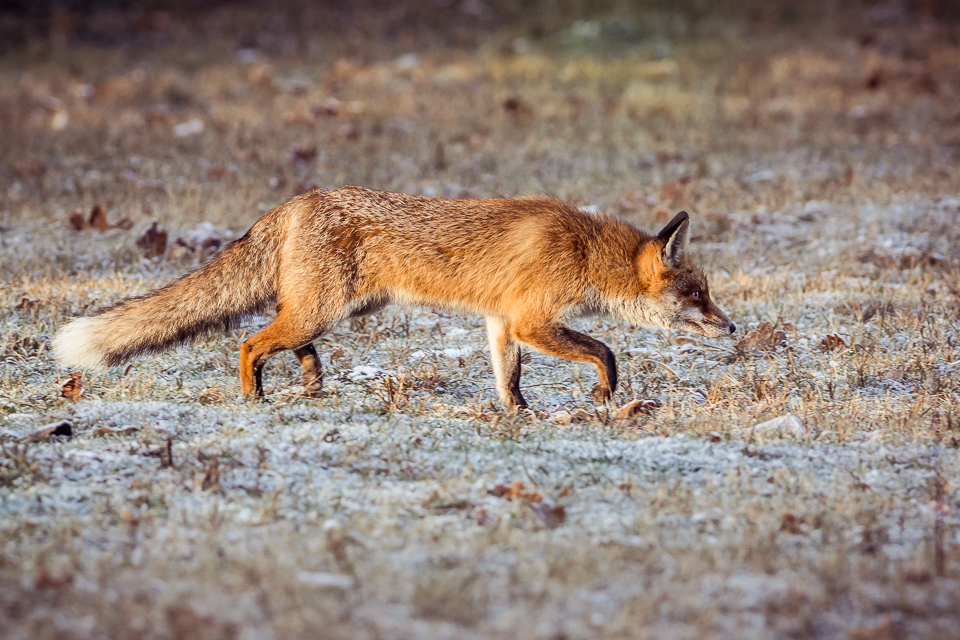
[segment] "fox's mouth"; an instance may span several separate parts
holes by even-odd
[[[735,329],[731,330],[735,325],[730,324],[726,326],[713,324],[703,324],[690,320],[682,320],[681,324],[684,329],[702,336],[712,338],[726,337],[732,334]]]

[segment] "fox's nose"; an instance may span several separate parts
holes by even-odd
[[[735,333],[736,329],[736,325],[735,324],[731,322],[729,325],[729,332],[731,335]]]

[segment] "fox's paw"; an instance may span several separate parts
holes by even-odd
[[[321,397],[324,395],[323,388],[323,382],[322,377],[310,377],[304,376],[303,383],[304,395],[308,397],[315,398]]]
[[[608,386],[598,383],[594,385],[590,395],[596,403],[605,403],[611,401],[613,395],[612,390]]]

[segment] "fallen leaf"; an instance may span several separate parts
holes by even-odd
[[[838,334],[827,334],[819,344],[820,351],[831,351],[846,346],[845,342]]]
[[[61,436],[68,437],[73,436],[72,425],[67,419],[62,421],[51,423],[39,428],[27,437],[27,440],[31,442],[37,442],[46,440],[53,436]]]
[[[798,534],[802,532],[799,526],[803,521],[791,513],[788,512],[783,514],[781,521],[780,531],[785,531],[792,534]]]
[[[80,400],[84,393],[83,385],[81,379],[82,374],[78,372],[71,373],[69,378],[62,386],[61,393],[61,397],[65,398],[73,402]]]
[[[36,589],[50,589],[59,590],[72,584],[74,580],[74,576],[70,574],[58,577],[53,576],[46,567],[42,567],[34,580],[34,585]]]
[[[652,415],[660,405],[659,401],[653,400],[642,400],[636,399],[620,407],[615,416],[615,420],[627,420],[640,415]]]
[[[35,309],[39,307],[42,301],[35,299],[29,298],[25,296],[21,296],[21,300],[14,308],[14,310],[19,311],[27,311]]]
[[[483,508],[479,508],[475,513],[475,518],[477,525],[484,526],[490,523],[491,520],[487,511]]]
[[[99,231],[104,231],[109,229],[110,227],[106,217],[106,213],[104,207],[100,204],[96,204],[92,209],[89,216],[88,226]]]
[[[543,525],[550,529],[556,528],[564,522],[566,517],[565,508],[561,505],[550,505],[544,502],[537,502],[529,504],[532,510]]]
[[[78,211],[74,211],[69,214],[67,221],[67,224],[76,231],[82,231],[86,228],[87,224],[85,217]]]
[[[337,360],[343,359],[345,356],[342,347],[338,346],[330,353],[330,359],[331,363]]]
[[[162,256],[166,250],[168,236],[167,232],[159,227],[156,221],[152,221],[150,226],[145,232],[137,241],[137,245],[142,251],[147,258],[152,258]]]
[[[779,346],[783,347],[787,345],[786,335],[783,331],[775,330],[773,325],[768,322],[761,322],[756,329],[752,331],[735,345],[737,351],[744,353],[755,350],[772,350]]]
[[[501,484],[497,484],[494,488],[488,491],[488,494],[505,498],[509,500],[520,499],[533,503],[538,503],[542,501],[543,495],[538,491],[523,492],[523,483],[520,481],[515,481],[508,488]]]
[[[308,164],[316,158],[317,154],[317,146],[307,147],[302,147],[298,145],[293,145],[290,149],[290,155],[291,161],[300,164]]]
[[[890,369],[883,377],[887,380],[897,381],[903,379],[904,375],[904,371],[901,369]]]
[[[102,232],[111,229],[116,228],[124,230],[132,229],[133,223],[129,217],[123,217],[115,224],[110,224],[107,219],[105,208],[100,204],[96,204],[91,210],[89,216],[85,218],[79,211],[74,211],[69,214],[67,221],[68,226],[77,231],[82,231],[89,229]]]
[[[527,102],[521,98],[516,96],[513,96],[506,99],[503,104],[504,111],[516,115],[533,115],[533,109]]]

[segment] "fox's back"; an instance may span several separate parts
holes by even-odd
[[[519,296],[529,296],[532,288],[543,290],[543,281],[565,282],[570,296],[577,297],[585,286],[585,253],[591,237],[596,235],[601,221],[556,199],[544,197],[498,198],[479,200],[447,200],[351,187],[309,194],[309,207],[299,207],[291,226],[297,247],[290,254],[316,256],[321,260],[334,260],[352,275],[358,296],[384,291],[399,301],[445,306],[455,299],[455,306],[482,312],[501,312]]]

